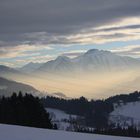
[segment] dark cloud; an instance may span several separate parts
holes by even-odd
[[[33,34],[37,32],[46,32],[49,38],[43,38],[47,40],[48,39],[51,43],[53,36],[56,36],[60,38],[52,41],[55,43],[61,43],[61,38],[63,39],[62,43],[67,41],[61,36],[67,35],[74,34],[78,32],[83,29],[91,27],[95,27],[106,24],[110,22],[118,21],[124,17],[139,16],[140,14],[140,0],[23,0],[0,0],[0,40],[10,43],[20,43],[26,41],[32,42],[34,40],[25,35],[26,33]],[[135,28],[139,28],[139,24],[138,26]]]

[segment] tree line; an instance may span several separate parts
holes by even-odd
[[[96,129],[91,129],[87,127],[88,128],[84,127],[77,127],[75,130],[76,132],[89,133],[97,134],[108,135],[120,136],[133,137],[140,137],[140,130],[133,126],[129,126],[128,128],[123,128],[118,125],[116,128],[112,128],[100,129],[94,128]]]
[[[108,99],[100,100],[89,100],[84,97],[81,97],[77,99],[65,99],[48,96],[42,98],[36,97],[30,94],[25,94],[23,95],[20,91],[19,94],[13,93],[14,94],[10,97],[3,97],[5,96],[0,97],[0,123],[11,124],[17,125],[28,126],[42,128],[57,129],[57,125],[56,124],[52,124],[51,119],[49,114],[46,110],[45,108],[49,107],[50,108],[54,108],[62,110],[69,114],[73,114],[76,115],[81,116],[81,118],[76,120],[76,122],[74,122],[75,126],[75,131],[81,132],[94,133],[109,135],[130,136],[139,137],[140,131],[134,126],[130,126],[127,128],[121,128],[119,125],[116,127],[109,126],[108,121],[109,115],[113,110],[113,104],[116,103],[119,105],[120,101],[124,103],[139,101],[140,101],[140,92],[136,91],[136,92],[128,94],[129,95],[119,95],[107,98]],[[96,129],[89,129],[90,127]],[[89,127],[84,127],[84,126],[88,126]]]
[[[2,96],[0,99],[0,123],[9,124],[19,125],[26,126],[36,127],[43,128],[53,128],[50,117],[49,118],[49,113],[47,113],[43,106],[40,102],[39,98],[34,96],[30,94],[26,94],[23,96],[21,92],[17,95],[15,92],[11,97],[6,97]]]
[[[124,94],[113,96],[103,100],[88,100],[84,97],[81,97],[77,99],[66,99],[49,96],[47,96],[43,98],[41,98],[41,102],[47,109],[47,107],[59,109],[64,111],[69,114],[72,114],[82,116],[85,118],[85,122],[87,126],[94,127],[100,129],[104,128],[108,128],[108,123],[109,115],[114,109],[113,104],[115,103],[119,105],[121,100],[124,104],[131,102],[139,101],[140,99],[140,92],[136,91],[135,92],[128,94]]]

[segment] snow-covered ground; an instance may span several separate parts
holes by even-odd
[[[52,119],[62,120],[65,119],[69,119],[70,117],[74,118],[78,117],[76,115],[72,115],[68,114],[61,110],[50,108],[46,108],[46,109],[51,115],[53,113],[55,115]]]
[[[50,108],[46,108],[47,112],[49,112],[52,119],[53,123],[56,123],[59,130],[68,130],[73,129],[72,126],[73,125],[69,122],[76,119],[77,119],[78,116],[74,115],[68,114],[61,110]]]
[[[130,125],[136,125],[138,129],[139,128],[140,130],[140,101],[138,102],[133,102],[125,104],[121,103],[121,105],[116,106],[115,104],[115,108],[113,112],[111,112],[110,117],[110,121],[117,124],[119,123],[121,126],[126,127]]]
[[[80,133],[70,132],[54,130],[42,129],[38,128],[26,127],[20,126],[8,125],[0,124],[0,140],[139,140],[139,138],[134,138],[122,137],[108,136],[92,134],[88,134]]]

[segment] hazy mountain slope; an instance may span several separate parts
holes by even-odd
[[[17,92],[17,94],[20,90],[21,91],[24,93],[29,92],[27,93],[32,93],[37,94],[38,91],[34,88],[31,86],[21,83],[20,83],[14,81],[8,80],[4,78],[1,78],[0,76],[0,95],[10,96],[13,92]]]
[[[9,73],[14,74],[21,73],[17,70],[3,65],[0,65],[0,75],[8,73],[7,74]]]
[[[95,70],[95,71],[99,70],[103,71],[101,70],[120,70],[128,68],[137,67],[139,65],[140,67],[140,61],[139,61],[136,59],[129,57],[125,57],[117,55],[111,52],[102,50],[93,49],[86,52],[86,53],[78,57],[73,59],[73,60],[75,63],[77,67],[78,68],[84,70],[88,70],[90,71]]]
[[[32,72],[37,69],[43,65],[43,63],[36,63],[30,62],[32,63],[29,63],[18,69],[19,70],[23,72],[28,73]]]
[[[2,65],[0,65],[0,77],[2,77],[10,79],[16,80],[16,78],[20,77],[22,80],[22,78],[27,76],[28,75],[24,73],[19,70],[9,67]]]
[[[140,67],[140,61],[136,59],[129,57],[127,57],[119,56],[115,54],[108,51],[93,49],[86,52],[86,53],[79,56],[73,59],[71,59],[65,56],[60,56],[55,59],[44,64],[36,71],[39,72],[52,72],[50,73],[57,72],[59,73],[63,72],[67,73],[71,72],[71,73],[76,71],[81,72],[93,72],[106,71],[119,70],[130,69]]]
[[[94,72],[105,71],[122,70],[131,69],[140,68],[140,61],[136,59],[129,57],[125,57],[117,55],[111,52],[102,50],[92,49],[81,55],[73,59],[71,59],[65,56],[59,56],[54,60],[49,61],[45,63],[29,63],[21,68],[17,70],[16,70],[12,68],[1,65],[0,66],[0,75],[5,74],[21,74],[21,72],[25,72],[29,73],[34,71],[36,73],[44,73],[42,72],[49,73],[72,73],[76,71],[81,72]]]
[[[60,72],[64,72],[65,71],[66,72],[72,70],[73,70],[73,63],[72,65],[71,59],[65,56],[59,56],[54,60],[49,61],[41,66],[37,71],[38,73],[38,71],[41,72],[55,73]]]
[[[5,140],[47,140],[45,139],[50,140],[94,140],[92,139],[97,140],[139,140],[139,138],[130,138],[126,137],[108,136],[102,135],[90,134],[78,133],[74,132],[70,132],[54,130],[43,129],[27,127],[20,126],[8,125],[0,124],[0,139]]]

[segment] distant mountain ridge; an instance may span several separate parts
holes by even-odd
[[[25,77],[27,75],[21,71],[16,69],[16,68],[11,68],[12,67],[4,66],[4,65],[0,65],[0,77],[8,78],[8,79],[10,78],[10,79],[13,79],[14,77]],[[12,77],[13,77],[13,78]]]
[[[91,69],[99,69],[97,68],[102,69],[102,68],[105,69],[110,69],[108,68],[112,69],[113,67],[115,68],[122,67],[120,68],[126,67],[131,65],[132,66],[137,66],[137,64],[140,64],[140,62],[137,60],[133,58],[124,56],[120,56],[113,53],[109,51],[100,50],[94,49],[87,51],[86,53],[74,59],[76,61],[76,65],[80,64],[80,66],[79,67],[85,68],[83,67],[87,66],[86,68],[93,70]]]
[[[139,85],[140,65],[140,61],[134,58],[124,56],[120,56],[108,51],[93,49],[79,56],[74,58],[70,58],[66,56],[59,56],[55,59],[42,64],[34,63],[30,63],[23,67],[25,71],[18,69],[18,70],[11,68],[3,66],[0,67],[0,77],[11,79],[15,81],[20,81],[24,83],[29,83],[38,89],[38,90],[50,93],[63,93],[69,97],[73,95],[77,97],[77,96],[82,95],[89,96],[89,98],[94,97],[99,97],[106,96],[109,94],[129,92],[136,90],[140,90]]]
[[[26,84],[21,83],[10,80],[0,77],[0,95],[3,96],[1,95],[8,96],[12,95],[13,92],[17,92],[17,94],[20,90],[21,91],[24,93],[34,93],[35,94],[39,92],[34,88],[33,87]]]
[[[101,71],[108,70],[106,71],[115,70],[121,70],[125,69],[130,68],[140,67],[140,61],[134,58],[124,56],[120,56],[113,53],[109,51],[100,50],[96,49],[92,49],[81,55],[75,58],[71,59],[68,57],[64,56],[60,56],[58,57],[54,60],[49,61],[45,63],[39,68],[36,70],[34,71],[39,72],[52,72],[50,73],[57,72],[72,72],[77,71],[88,72]]]
[[[0,65],[0,74],[5,73],[19,73],[19,71],[15,69],[4,65]]]
[[[35,63],[31,62],[18,69],[20,71],[27,73],[29,73],[37,69],[43,65],[45,63]]]
[[[39,68],[36,70],[34,71],[39,72],[37,71],[42,72],[60,72],[73,70],[73,64],[70,58],[65,56],[59,56],[54,60],[52,60],[45,63]]]
[[[103,71],[117,70],[121,70],[129,68],[140,68],[140,63],[139,59],[137,59],[125,56],[120,56],[113,53],[109,51],[94,49],[92,49],[81,55],[79,56],[74,58],[70,58],[66,56],[59,56],[54,60],[49,61],[45,63],[35,63],[31,62],[27,64],[20,68],[16,69],[11,68],[6,66],[0,65],[0,74],[7,73],[12,73],[12,74],[16,73],[16,74],[21,72],[24,73],[33,73],[31,72],[39,73],[43,72],[54,73],[73,72],[77,71],[84,72],[90,72]]]

